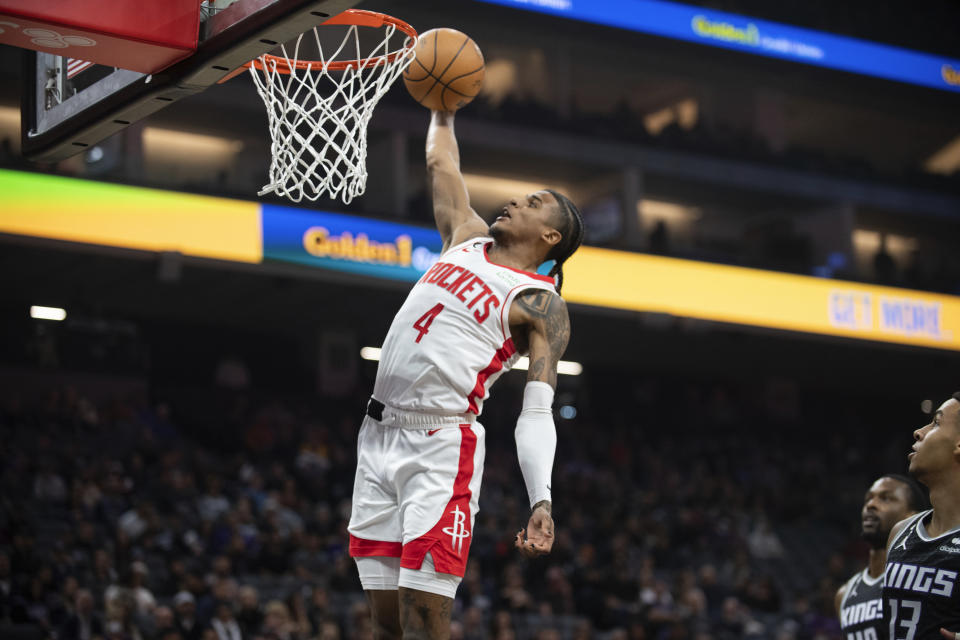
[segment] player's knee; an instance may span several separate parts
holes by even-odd
[[[400,640],[403,634],[400,621],[397,591],[381,591],[366,591],[371,613],[374,640]]]
[[[399,623],[399,619],[392,619],[388,618],[384,620],[379,618],[375,613],[372,617],[373,629],[372,628],[374,640],[399,640],[406,637]]]

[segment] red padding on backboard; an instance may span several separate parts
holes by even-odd
[[[200,0],[0,0],[0,43],[147,73],[155,73],[192,54],[198,45]]]

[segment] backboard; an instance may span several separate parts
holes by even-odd
[[[201,15],[199,42],[193,55],[157,73],[150,75],[122,69],[91,64],[82,60],[35,51],[26,51],[22,111],[22,151],[27,158],[37,161],[56,162],[80,152],[176,101],[204,90],[243,64],[357,4],[359,0],[218,0],[198,6]]]

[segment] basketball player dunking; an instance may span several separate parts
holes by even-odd
[[[886,559],[886,546],[891,530],[896,523],[926,508],[926,498],[917,483],[909,478],[895,474],[887,474],[877,479],[868,490],[864,498],[861,535],[870,545],[868,565],[844,584],[836,594],[835,605],[845,640],[879,640],[887,636],[883,626],[882,599],[883,578]]]
[[[909,456],[909,472],[929,489],[931,508],[897,524],[891,532],[888,548],[883,591],[884,617],[890,640],[943,638],[960,640],[960,511],[960,391],[936,410],[931,422],[914,432],[913,452]]]
[[[459,166],[459,152],[453,129],[453,112],[433,111],[427,138],[426,155],[436,223],[444,242],[441,259],[417,281],[393,321],[383,345],[376,383],[358,439],[358,462],[349,530],[350,548],[371,607],[375,638],[449,638],[452,602],[464,572],[471,542],[484,459],[484,428],[476,421],[493,382],[527,352],[530,362],[522,408],[515,430],[517,451],[532,510],[527,526],[516,535],[515,545],[528,557],[550,553],[554,538],[550,482],[557,437],[551,411],[558,365],[571,333],[566,305],[559,295],[563,262],[578,248],[584,231],[580,214],[571,201],[551,189],[512,199],[489,227],[472,209]],[[554,259],[549,278],[535,273],[539,265]]]

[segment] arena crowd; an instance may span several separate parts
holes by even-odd
[[[217,391],[209,400],[148,402],[119,397],[93,402],[69,387],[6,399],[0,424],[5,435],[0,451],[0,636],[65,640],[358,640],[371,637],[367,607],[346,546],[356,431],[363,393],[322,402]],[[872,417],[789,401],[789,391],[635,379],[628,390],[636,402],[632,411],[590,411],[591,418],[557,419],[560,438],[555,479],[557,541],[549,558],[526,562],[512,548],[512,537],[525,522],[527,507],[511,439],[519,386],[506,382],[483,416],[488,432],[488,456],[468,571],[456,599],[455,639],[769,638],[778,640],[839,638],[831,601],[835,590],[862,562],[863,547],[857,543],[859,500],[880,461],[862,456],[857,438]]]

